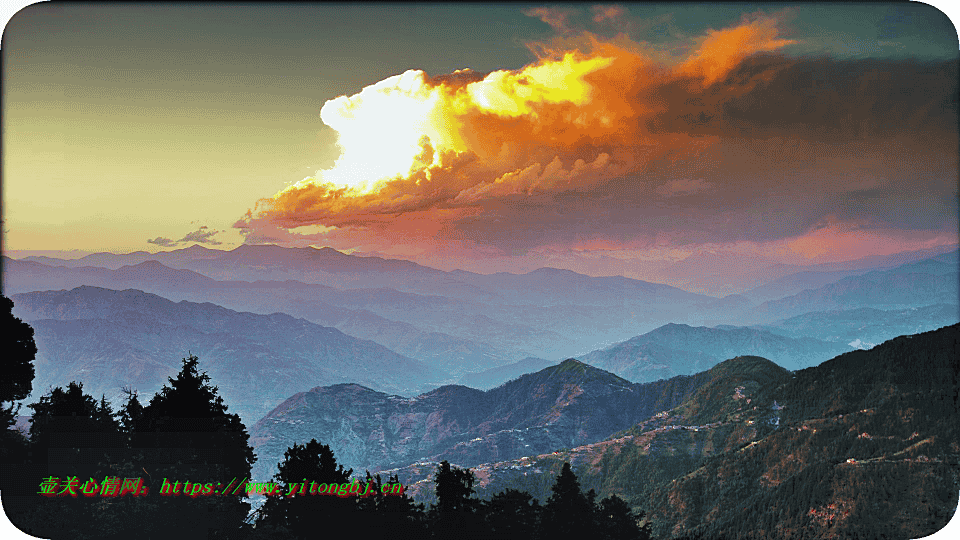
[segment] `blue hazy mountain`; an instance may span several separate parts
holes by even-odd
[[[644,334],[582,356],[581,361],[616,374],[635,382],[643,382],[704,371],[728,358],[744,355],[762,356],[785,368],[793,370],[814,365],[851,349],[849,345],[827,342],[805,337],[791,338],[760,329],[731,327],[719,328],[696,327],[671,323]]]
[[[14,314],[33,326],[38,350],[32,402],[51,386],[64,386],[74,380],[84,382],[84,391],[98,396],[102,393],[117,404],[123,387],[132,387],[149,396],[181,368],[181,359],[193,353],[220,388],[226,403],[247,422],[251,423],[293,393],[324,384],[356,382],[388,392],[413,395],[438,386],[450,376],[419,361],[401,355],[371,341],[356,339],[337,330],[279,313],[267,315],[233,311],[210,303],[176,302],[134,289],[121,291],[85,286],[66,291],[31,292],[13,295]]]

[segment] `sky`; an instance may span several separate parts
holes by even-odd
[[[705,253],[735,253],[751,261],[811,264],[958,244],[958,38],[950,18],[926,4],[689,4],[263,5],[52,5],[39,2],[16,13],[3,33],[3,251],[150,252],[194,245],[230,250],[243,243],[330,247],[350,253],[408,259],[446,270],[525,271],[551,265],[603,276]]]

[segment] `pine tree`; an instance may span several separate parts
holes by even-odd
[[[568,462],[565,462],[561,471],[555,483],[551,489],[552,494],[548,499],[545,506],[542,532],[544,538],[559,539],[572,539],[588,537],[595,533],[594,506],[591,499],[595,496],[592,489],[586,496],[582,493],[579,483]]]
[[[33,411],[29,433],[36,459],[51,467],[66,467],[79,473],[79,464],[95,464],[99,461],[92,456],[97,452],[92,449],[114,447],[120,444],[119,425],[104,395],[99,402],[82,391],[83,384],[75,381],[69,384],[66,390],[60,387],[55,388],[39,399],[38,403],[28,405]],[[91,472],[87,466],[84,471]]]
[[[32,384],[35,374],[33,363],[37,350],[34,338],[34,330],[30,325],[13,315],[14,301],[0,294],[0,332],[3,336],[4,352],[2,364],[4,377],[0,383],[0,402],[10,402],[24,399],[32,392]]]
[[[248,442],[249,437],[238,415],[229,413],[216,386],[209,386],[210,376],[199,371],[197,356],[185,358],[180,372],[140,410],[136,399],[131,397],[121,414],[122,421],[133,431],[130,435],[133,453],[143,456],[144,464],[139,468],[148,474],[150,494],[158,506],[150,534],[154,538],[178,537],[222,538],[237,533],[249,511],[249,504],[244,501],[244,483],[250,480],[251,467],[256,458]],[[183,494],[187,488],[192,494]],[[210,495],[200,495],[206,490]]]
[[[269,497],[259,511],[256,521],[256,529],[277,531],[294,538],[311,538],[331,529],[331,524],[350,520],[358,508],[357,496],[343,497],[329,494],[333,489],[337,494],[344,484],[351,484],[352,469],[346,470],[337,461],[330,447],[313,439],[305,445],[295,444],[285,452],[283,461],[278,464],[278,472],[273,478],[278,486],[276,495]]]
[[[472,486],[476,480],[472,471],[450,466],[449,462],[444,459],[438,466],[435,476],[437,502],[436,507],[439,512],[454,512],[464,510],[468,511],[475,509],[475,500],[471,497],[476,493]]]
[[[472,471],[453,467],[445,460],[438,464],[434,479],[436,486],[437,503],[431,506],[430,521],[434,538],[447,539],[464,539],[485,537],[486,533],[480,502],[475,496],[473,485],[476,479]]]
[[[406,493],[394,494],[384,494],[382,489],[384,485],[391,487],[400,483],[398,477],[394,475],[387,479],[387,484],[383,483],[380,475],[372,476],[367,470],[365,484],[371,485],[370,496],[359,499],[359,511],[363,514],[361,518],[366,527],[372,530],[391,531],[392,535],[398,538],[416,538],[423,537],[426,533],[425,517],[423,511],[425,505],[415,503]]]
[[[54,487],[48,496],[37,496],[39,483],[31,485],[33,496],[12,521],[22,529],[36,536],[47,537],[97,538],[102,536],[97,525],[100,509],[83,496],[83,488],[90,479],[96,479],[98,488],[104,476],[112,449],[123,445],[124,441],[110,405],[102,395],[100,402],[83,392],[82,383],[72,382],[65,389],[58,387],[53,389],[36,403],[28,406],[33,409],[30,431],[31,469],[37,478]]]

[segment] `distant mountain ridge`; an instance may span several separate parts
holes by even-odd
[[[194,248],[154,254],[181,269],[146,260],[154,256],[144,252],[127,256],[104,255],[85,259],[89,262],[119,263],[123,257],[140,263],[114,270],[41,266],[38,262],[3,259],[6,291],[61,289],[87,284],[116,289],[141,289],[173,299],[213,303],[237,310],[266,314],[281,312],[340,329],[355,337],[373,340],[408,357],[419,359],[456,377],[509,364],[530,356],[545,358],[583,357],[605,344],[624,342],[671,322],[700,326],[774,326],[775,321],[807,313],[870,307],[891,310],[923,307],[959,298],[956,250],[918,261],[918,252],[872,259],[872,264],[906,263],[883,271],[873,270],[756,306],[746,295],[730,295],[720,299],[689,293],[669,286],[619,277],[590,277],[567,270],[543,268],[524,274],[477,274],[436,270],[312,248],[291,250],[274,246],[247,246],[230,251]],[[683,351],[647,342],[643,354],[649,361],[608,367],[635,380],[647,380],[705,369],[725,356],[703,351]],[[862,270],[867,262],[814,266],[835,271]],[[859,336],[845,343],[857,348],[876,341]],[[755,348],[754,353],[784,361],[771,352]],[[787,354],[797,368],[807,360]],[[68,264],[85,264],[83,258]]]
[[[249,311],[264,314],[282,312],[326,326],[335,327],[352,336],[375,341],[402,354],[425,361],[441,370],[448,370],[455,374],[464,370],[465,365],[489,367],[509,362],[509,354],[488,344],[439,332],[431,332],[406,322],[388,319],[359,306],[377,305],[379,298],[395,298],[420,300],[418,296],[385,289],[362,289],[350,292],[320,284],[308,284],[293,280],[280,281],[218,281],[193,271],[173,269],[153,260],[112,270],[98,267],[52,267],[35,262],[3,258],[6,290],[14,292],[66,289],[87,285],[113,289],[137,288],[172,299],[199,302],[208,301],[239,311]],[[304,302],[304,296],[311,297],[311,301]]]
[[[960,304],[943,304],[897,310],[883,310],[867,307],[844,310],[807,313],[757,327],[788,337],[812,336],[820,340],[849,344],[856,348],[871,348],[875,345],[899,336],[925,332],[960,322]]]
[[[680,375],[688,375],[709,369],[724,359],[742,355],[753,355],[773,359],[777,364],[792,370],[810,366],[852,349],[849,345],[825,342],[807,338],[788,338],[765,330],[732,327],[724,328],[691,327],[687,325],[670,323],[650,332],[580,357],[584,362],[620,375],[636,382],[645,382]]]
[[[172,268],[192,270],[218,280],[229,279],[237,280],[290,279],[347,288],[393,287],[401,291],[444,295],[454,298],[475,300],[493,295],[503,301],[512,298],[481,289],[496,288],[505,280],[520,280],[522,286],[552,293],[553,287],[542,287],[543,280],[566,281],[573,280],[588,284],[596,280],[614,283],[620,287],[631,286],[694,298],[703,297],[673,287],[620,277],[608,278],[594,278],[565,270],[543,268],[521,275],[501,273],[487,276],[463,271],[446,272],[403,260],[347,255],[331,248],[287,248],[269,245],[242,245],[230,251],[211,249],[195,245],[188,248],[156,253],[136,252],[127,254],[97,253],[77,259],[59,259],[31,256],[21,260],[66,267],[98,266],[113,269],[154,260]],[[338,274],[352,274],[363,275],[363,281]],[[471,281],[484,283],[485,287],[472,286]]]
[[[51,386],[65,386],[73,380],[84,381],[84,390],[93,395],[104,393],[115,400],[127,385],[148,393],[156,390],[178,371],[181,359],[193,352],[216,383],[229,406],[250,424],[293,393],[318,384],[355,381],[392,392],[414,394],[435,387],[450,376],[372,342],[353,338],[339,331],[280,313],[265,315],[233,311],[210,303],[174,302],[153,294],[131,289],[121,291],[85,286],[71,290],[13,294],[14,314],[33,326],[38,348],[33,400]]]
[[[784,278],[784,289],[796,279],[787,277],[799,273],[864,273],[871,270],[890,268],[923,259],[937,257],[946,252],[957,253],[957,244],[885,255],[871,256],[848,261],[802,265],[784,264],[759,256],[751,256],[731,251],[699,252],[677,262],[666,265],[654,272],[658,281],[688,290],[711,295],[724,296],[732,294],[741,294],[755,300],[774,299],[769,297],[760,297],[750,291],[765,292],[764,285]],[[829,283],[814,278],[815,283],[810,286],[790,291],[782,296],[799,292],[807,288],[815,288]]]
[[[283,248],[272,246],[250,246],[229,252],[214,250],[164,252],[155,256],[161,263],[144,264],[145,255],[90,257],[65,263],[76,266],[91,262],[112,263],[141,261],[133,267],[108,270],[39,266],[39,262],[4,260],[5,282],[10,291],[69,288],[84,284],[116,288],[141,288],[172,298],[212,302],[245,311],[281,311],[304,317],[318,303],[367,312],[386,320],[414,325],[418,333],[442,334],[444,345],[429,345],[437,340],[424,335],[419,342],[398,340],[383,344],[398,348],[401,341],[410,346],[402,352],[410,355],[419,348],[440,368],[462,375],[467,366],[494,367],[528,356],[568,356],[581,353],[590,343],[626,337],[671,319],[683,319],[687,310],[716,300],[665,286],[624,278],[593,278],[568,271],[545,269],[522,275],[471,276],[478,284],[460,281],[467,273],[447,273],[437,270],[407,271],[408,264],[389,271],[358,256],[323,254],[319,250],[295,251],[285,260]],[[392,324],[366,317],[367,324],[353,326],[353,334],[374,340],[381,327]],[[350,264],[329,271],[319,262],[349,258]],[[205,276],[225,281],[206,281]]]
[[[930,259],[904,265],[887,270],[874,270],[861,275],[848,277],[816,289],[806,290],[792,296],[764,302],[754,309],[754,319],[761,323],[814,311],[824,311],[871,307],[883,309],[900,309],[932,305],[960,298],[960,266],[947,262],[953,254],[947,254],[942,260]]]

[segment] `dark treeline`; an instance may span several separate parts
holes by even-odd
[[[0,401],[11,404],[0,411],[3,509],[16,526],[34,536],[51,539],[188,538],[242,539],[309,538],[346,533],[356,538],[391,536],[395,538],[545,538],[648,539],[648,524],[616,495],[597,501],[594,489],[584,494],[569,464],[565,464],[543,506],[527,492],[508,489],[484,501],[476,497],[474,473],[440,462],[435,475],[437,502],[426,508],[404,494],[383,494],[381,476],[368,473],[358,480],[370,496],[289,495],[291,489],[306,482],[345,484],[353,481],[353,471],[343,469],[328,446],[315,441],[288,448],[273,480],[279,487],[255,513],[244,500],[245,490],[225,489],[249,481],[255,457],[245,426],[228,408],[193,354],[183,360],[181,371],[145,404],[134,391],[127,391],[126,402],[117,411],[102,395],[99,400],[84,393],[80,381],[49,390],[35,405],[27,434],[12,429],[21,401],[31,393],[36,350],[32,327],[12,315],[13,301],[0,296],[5,357],[3,361],[4,381],[0,386]],[[163,496],[173,482],[201,483],[205,488],[194,496],[184,494]],[[400,483],[394,475],[385,484]]]

